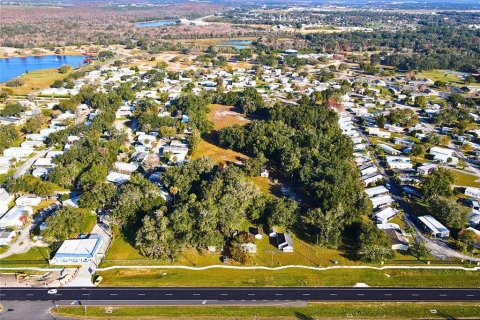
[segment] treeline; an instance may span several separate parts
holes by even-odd
[[[243,152],[255,158],[264,156],[277,165],[280,173],[305,190],[310,204],[316,208],[314,215],[321,215],[324,219],[336,222],[329,226],[321,226],[316,223],[315,227],[319,228],[322,235],[321,240],[323,244],[330,246],[338,246],[342,240],[344,228],[358,219],[362,215],[370,213],[371,207],[370,202],[363,192],[356,167],[351,163],[353,148],[351,140],[342,134],[337,124],[338,117],[334,111],[326,107],[317,105],[311,101],[297,107],[287,106],[278,104],[273,108],[268,110],[265,118],[261,120],[255,120],[244,126],[234,126],[223,129],[220,133],[220,142],[223,147],[230,148]],[[334,232],[336,236],[326,236]]]
[[[319,33],[307,35],[303,38],[308,41],[311,48],[324,52],[355,51],[380,51],[380,59],[383,64],[393,66],[399,69],[410,70],[418,69],[422,70],[433,69],[451,69],[472,72],[477,70],[480,65],[479,59],[478,40],[479,32],[463,27],[454,27],[443,25],[420,26],[415,30],[396,32],[383,31],[379,32],[352,32],[325,34]]]
[[[248,221],[268,227],[278,226],[289,229],[297,218],[297,204],[292,200],[280,199],[268,196],[262,195],[255,186],[245,180],[243,173],[237,168],[232,165],[222,170],[207,158],[201,158],[185,164],[181,167],[171,167],[167,169],[163,183],[173,197],[172,205],[148,212],[141,220],[140,226],[135,235],[135,244],[143,254],[155,259],[174,260],[189,246],[204,252],[209,247],[215,247],[219,249],[236,240],[235,232],[239,230],[244,222]]]

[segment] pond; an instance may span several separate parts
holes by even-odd
[[[58,68],[65,64],[71,65],[72,67],[76,68],[84,64],[85,57],[81,56],[67,55],[49,55],[45,56],[31,56],[11,58],[0,58],[0,83],[9,81],[11,79],[21,75],[28,71],[40,70],[41,69]]]
[[[153,21],[139,22],[134,24],[135,26],[140,28],[147,27],[151,27],[166,26],[179,24],[179,21],[177,20],[156,20],[158,21]]]
[[[238,49],[245,49],[249,47],[252,43],[252,41],[248,40],[235,40],[231,39],[233,40],[223,40],[219,42],[216,46],[219,47],[232,47]]]

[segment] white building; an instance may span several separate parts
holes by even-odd
[[[464,192],[466,196],[472,197],[478,199],[480,199],[480,190],[479,188],[471,187],[467,187]]]
[[[430,154],[433,155],[433,159],[436,161],[443,162],[441,163],[455,165],[458,163],[458,158],[454,156],[455,152],[454,150],[446,148],[438,147],[433,147],[431,148],[430,149]]]
[[[107,175],[106,180],[109,182],[117,184],[121,184],[126,182],[130,180],[130,175],[115,172],[111,172]]]
[[[375,173],[370,175],[360,177],[365,185],[366,186],[370,185],[371,184],[381,180],[385,178],[380,174]]]
[[[387,194],[389,193],[388,189],[384,186],[383,185],[379,186],[368,188],[364,190],[365,192],[368,196],[370,198],[380,195]]]
[[[93,261],[95,262],[97,253],[101,246],[103,241],[102,237],[100,235],[92,234],[87,238],[77,239],[73,239],[65,240],[55,254],[55,256],[50,261],[51,264],[70,265],[72,264],[75,265],[87,263]]]
[[[391,219],[397,214],[397,210],[394,209],[390,207],[386,207],[373,214],[373,218],[375,219],[378,224],[383,224],[387,222]]]
[[[4,214],[8,211],[9,205],[13,200],[14,198],[14,196],[8,193],[5,189],[1,188],[0,189],[0,216]]]
[[[428,163],[418,167],[417,169],[417,173],[420,175],[428,175],[433,172],[433,171],[438,169],[438,167],[437,165],[432,163]]]
[[[450,231],[438,221],[433,217],[431,215],[427,215],[423,216],[417,217],[424,230],[428,231],[432,236],[437,237],[445,238],[449,237]]]
[[[33,209],[29,206],[15,206],[9,210],[0,220],[0,228],[9,228],[7,227],[15,228],[21,228],[29,216],[33,214]]]
[[[3,151],[4,156],[8,157],[17,158],[25,158],[31,155],[34,151],[34,149],[32,148],[14,147],[10,147],[12,148],[8,148]]]
[[[3,246],[8,244],[15,236],[15,231],[11,230],[0,230],[0,246]]]
[[[402,153],[398,150],[385,144],[378,144],[378,148],[379,147],[386,153],[390,155],[396,156]]]
[[[413,166],[409,157],[397,156],[387,156],[386,159],[388,166],[392,169],[411,169]]]
[[[41,197],[33,196],[20,196],[15,200],[15,204],[19,206],[37,206],[41,203],[42,199]]]
[[[388,194],[384,194],[386,195],[377,196],[370,199],[372,203],[374,209],[382,207],[386,205],[388,205],[394,202],[394,199]]]

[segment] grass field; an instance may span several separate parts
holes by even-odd
[[[429,79],[433,81],[437,81],[437,80],[452,84],[453,85],[463,86],[465,85],[464,81],[460,79],[457,75],[446,72],[443,70],[433,69],[435,70],[431,70],[420,72],[419,75],[420,77],[424,77]],[[478,83],[470,83],[474,85]]]
[[[24,85],[15,88],[11,88],[16,95],[27,95],[35,91],[47,88],[56,80],[65,78],[67,74],[60,74],[57,69],[45,69],[39,70],[31,71],[27,74],[22,75],[21,78],[25,81]]]
[[[210,107],[210,112],[208,116],[209,120],[214,123],[214,130],[219,130],[226,127],[229,127],[236,124],[242,125],[248,122],[248,119],[244,118],[241,114],[234,110],[232,106],[221,105],[217,104],[211,104]]]
[[[113,307],[111,313],[106,313],[106,307],[87,307],[87,317],[85,317],[85,311],[83,307],[61,307],[53,313],[62,316],[71,316],[82,319],[91,318],[117,319],[122,318],[139,319],[248,319],[316,319],[320,318],[325,319],[378,319],[382,318],[391,319],[410,319],[414,318],[431,319],[452,319],[460,317],[477,317],[480,304],[476,303],[439,303],[389,302],[385,303],[359,302],[351,303],[341,302],[335,303],[311,303],[305,307],[271,306],[240,307],[224,306],[192,307],[161,307],[157,306],[151,307]],[[436,313],[431,312],[436,309]]]
[[[44,267],[48,266],[48,260],[50,257],[51,250],[47,247],[32,247],[28,252],[20,254],[15,254],[2,259],[0,259],[0,267],[12,267],[19,266],[40,267]]]
[[[273,267],[287,265],[326,266],[334,266],[334,261],[338,261],[341,265],[354,265],[357,263],[342,256],[340,251],[312,245],[298,238],[294,238],[296,248],[294,253],[283,253],[270,243],[267,235],[262,239],[256,240],[257,248],[257,253],[252,256],[251,262],[246,265],[252,266],[256,265]],[[141,255],[131,244],[126,241],[123,237],[119,236],[114,239],[107,252],[106,256],[101,265],[103,267],[115,265],[169,265],[202,266],[216,265],[221,264],[220,260],[221,252],[214,253],[206,252],[201,253],[191,248],[187,248],[180,258],[174,263],[170,263],[157,260],[153,260]],[[230,260],[228,265],[241,265],[231,260]]]
[[[480,186],[480,182],[476,181],[480,179],[478,176],[470,174],[465,172],[461,172],[457,170],[450,170],[453,174],[455,178],[455,185],[470,187],[475,187],[479,188]]]
[[[389,270],[355,269],[333,269],[325,271],[320,271],[300,269],[288,269],[275,271],[261,270],[216,269],[196,271],[175,269],[118,269],[96,273],[103,277],[102,286],[201,286],[222,286],[231,287],[236,286],[241,287],[250,286],[254,287],[267,286],[352,286],[358,283],[366,283],[371,286],[394,287],[480,287],[479,273],[474,271],[450,270],[411,270],[395,269]]]
[[[238,152],[232,150],[221,148],[203,139],[202,139],[197,147],[192,154],[192,159],[194,160],[199,158],[205,156],[209,158],[215,162],[220,164],[221,163],[225,164],[230,163],[240,163],[242,160],[247,158],[247,156]]]

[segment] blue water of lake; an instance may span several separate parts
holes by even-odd
[[[33,56],[10,58],[0,58],[0,83],[8,81],[11,79],[21,75],[28,71],[40,70],[41,69],[58,68],[63,65],[66,64],[76,68],[84,64],[85,57],[81,56],[65,55],[49,55],[45,56]]]
[[[153,27],[164,26],[175,25],[179,23],[179,21],[177,20],[159,20],[157,21],[151,21],[135,23],[134,25],[137,27],[143,28],[144,27]]]
[[[233,40],[223,40],[219,42],[220,43],[215,46],[220,47],[232,47],[240,50],[241,49],[245,49],[249,47],[252,43],[252,41],[248,40],[235,40],[231,39]]]

